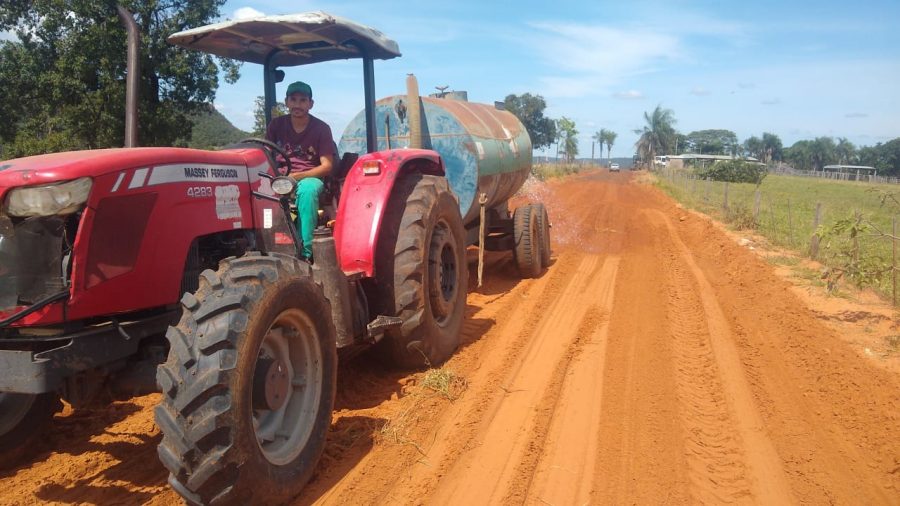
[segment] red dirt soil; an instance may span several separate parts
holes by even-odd
[[[777,273],[774,267],[707,218],[683,210],[657,190],[625,174],[594,172],[548,184],[530,184],[526,196],[547,205],[553,227],[553,263],[539,279],[519,281],[509,255],[487,254],[485,285],[475,289],[475,254],[470,255],[471,286],[461,347],[444,368],[458,376],[449,399],[425,385],[425,374],[388,372],[364,355],[341,366],[337,404],[325,454],[312,481],[293,504],[685,504],[730,502],[764,504],[900,504],[900,370],[896,351],[884,346],[872,353],[873,333],[896,331],[895,315],[882,307],[812,296]],[[152,407],[159,397],[153,394],[96,410],[60,413],[33,463],[0,474],[0,504],[169,504],[178,502],[155,455],[160,433],[153,423]]]

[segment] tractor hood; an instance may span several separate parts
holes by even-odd
[[[247,165],[248,157],[254,157],[255,164],[260,162],[261,151],[257,149],[241,149],[216,152],[181,148],[120,148],[56,153],[9,160],[0,161],[0,196],[10,187],[43,185],[76,179],[82,177],[96,177],[113,172],[136,167],[151,167],[164,164],[183,163],[194,163],[232,165]]]
[[[262,64],[270,63],[274,66],[295,66],[327,61],[362,57],[364,52],[373,59],[390,59],[400,56],[398,45],[378,30],[320,11],[277,16],[265,16],[243,20],[218,23],[176,33],[168,37],[168,42],[187,48],[241,61]]]

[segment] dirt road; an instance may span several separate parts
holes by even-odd
[[[461,349],[443,368],[455,375],[445,390],[429,387],[425,373],[403,374],[382,370],[365,356],[342,365],[334,423],[319,472],[295,504],[685,504],[708,503],[788,504],[900,504],[900,382],[896,354],[879,357],[849,335],[872,333],[865,311],[823,310],[774,272],[773,267],[704,218],[681,210],[651,186],[634,182],[629,175],[602,172],[530,189],[531,197],[546,202],[553,223],[554,253],[551,268],[539,279],[519,281],[507,256],[489,255],[485,286],[470,292]],[[177,501],[154,454],[159,438],[150,410],[157,396],[147,396],[95,411],[59,415],[34,464],[0,475],[0,503],[168,504]]]

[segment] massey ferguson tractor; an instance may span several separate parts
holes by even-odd
[[[317,12],[215,24],[174,34],[170,43],[263,66],[266,110],[271,111],[285,67],[358,57],[363,63],[365,109],[347,128],[338,146],[343,155],[327,183],[311,263],[301,259],[299,238],[291,215],[294,184],[283,161],[291,154],[264,140],[252,139],[220,151],[167,148],[127,148],[58,153],[0,162],[0,465],[9,467],[22,458],[64,399],[77,409],[107,390],[124,397],[162,391],[155,415],[163,435],[158,451],[172,487],[190,504],[272,504],[293,498],[308,481],[324,448],[334,400],[338,358],[375,345],[392,364],[408,369],[443,362],[456,350],[464,314],[468,281],[467,247],[511,251],[524,277],[538,276],[549,263],[549,222],[542,204],[523,206],[510,213],[507,202],[529,175],[532,149],[525,127],[510,113],[485,105],[469,103],[462,96],[420,97],[413,81],[407,94],[374,101],[374,60],[400,56],[397,44],[375,30],[335,16]]]

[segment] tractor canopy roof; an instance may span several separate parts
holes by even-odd
[[[169,42],[183,47],[237,60],[261,64],[269,63],[272,67],[301,65],[340,59],[360,58],[364,56],[363,51],[372,59],[390,59],[400,56],[398,44],[377,30],[325,12],[316,11],[297,14],[259,17],[236,21],[228,21],[179,32],[167,37]]]

